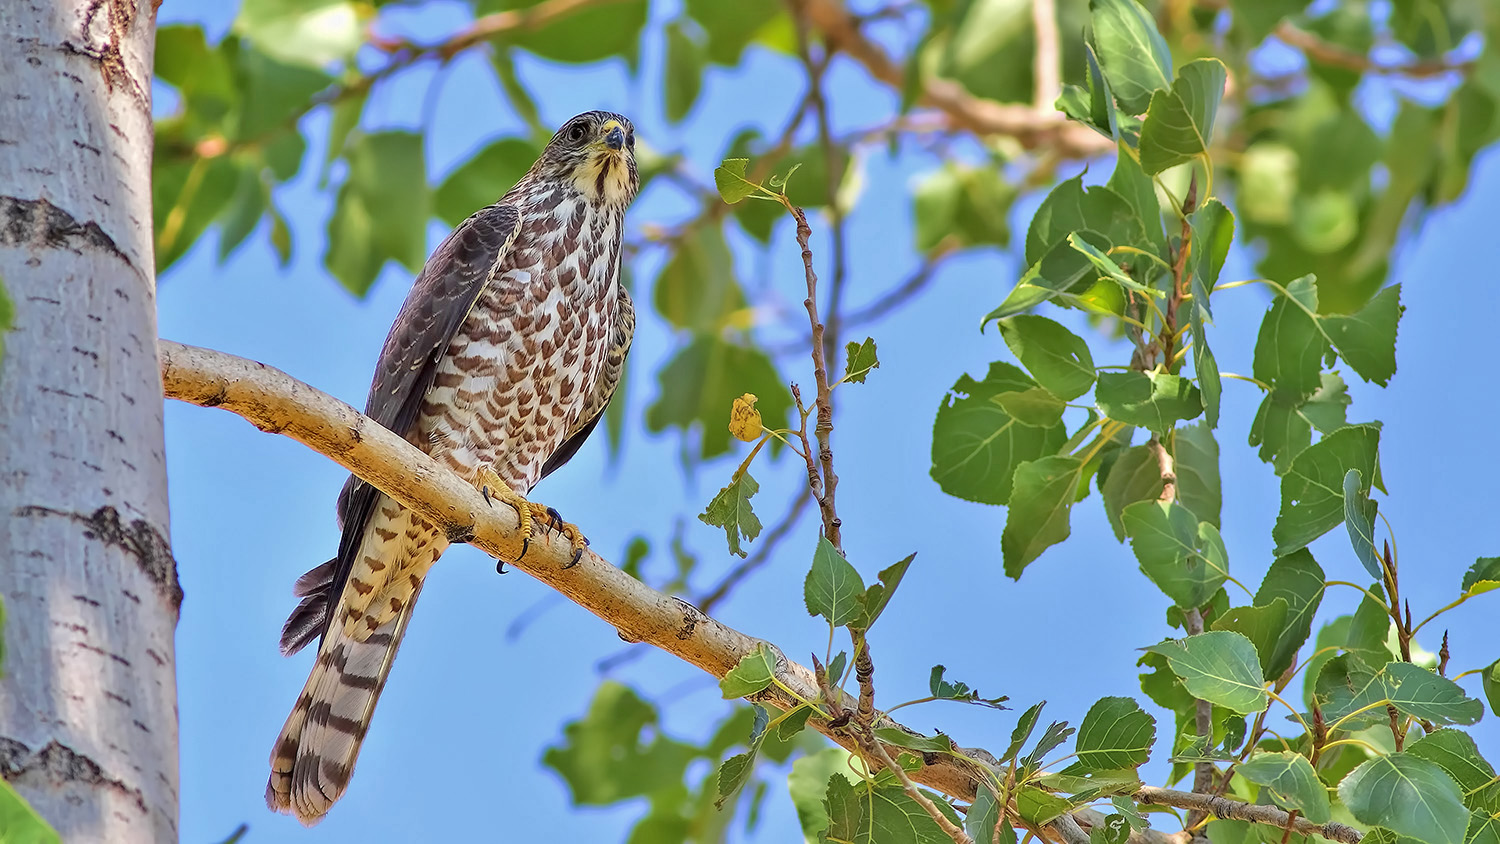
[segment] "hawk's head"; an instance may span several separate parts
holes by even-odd
[[[639,189],[633,124],[622,115],[604,111],[589,111],[566,122],[551,139],[538,162],[537,168],[549,178],[573,184],[584,198],[593,203],[623,207],[629,204]]]

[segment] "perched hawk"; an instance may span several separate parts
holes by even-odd
[[[566,122],[523,178],[500,201],[473,214],[436,249],[415,282],[383,346],[365,412],[483,490],[487,498],[517,507],[525,537],[535,520],[560,529],[574,542],[575,563],[584,541],[576,528],[524,498],[538,481],[570,459],[600,420],[620,378],[634,330],[634,306],[619,282],[623,217],[639,186],[631,121],[617,114],[591,111]],[[293,590],[302,600],[282,630],[281,649],[288,656],[320,637],[316,664],[273,749],[266,803],[310,825],[320,820],[345,791],[372,714],[427,573],[449,544],[443,532],[369,485],[351,477],[337,500],[342,536],[337,557],[301,576]]]

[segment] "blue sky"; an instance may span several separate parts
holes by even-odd
[[[346,796],[324,823],[307,832],[262,805],[269,748],[306,677],[312,654],[283,660],[275,646],[297,574],[331,556],[337,542],[332,505],[344,472],[290,439],[263,434],[233,415],[169,402],[166,425],[175,550],[186,595],[178,639],[183,841],[214,841],[248,821],[251,841],[620,840],[645,803],[575,811],[562,781],[538,760],[561,736],[561,723],[581,715],[601,678],[595,664],[623,647],[611,628],[520,573],[497,578],[491,561],[469,548],[452,549],[430,579]],[[847,554],[866,577],[915,550],[919,557],[873,638],[882,698],[890,703],[923,695],[934,662],[989,695],[1007,694],[1020,706],[1046,698],[1051,716],[1075,721],[1102,695],[1142,696],[1134,668],[1138,649],[1164,638],[1167,600],[1138,573],[1131,552],[1111,536],[1096,496],[1075,508],[1072,540],[1050,551],[1016,583],[1003,576],[998,545],[1006,511],[946,497],[928,477],[932,416],[960,372],[982,373],[991,360],[1009,358],[996,332],[980,334],[977,322],[1015,282],[1017,265],[993,249],[951,261],[920,299],[861,331],[879,341],[882,365],[863,386],[840,389],[836,449]],[[1500,554],[1500,532],[1492,526],[1495,453],[1482,433],[1500,413],[1491,367],[1500,357],[1500,288],[1482,251],[1500,214],[1500,155],[1478,160],[1469,192],[1398,249],[1393,280],[1404,283],[1397,376],[1384,391],[1352,377],[1352,421],[1383,420],[1384,513],[1397,528],[1405,591],[1419,617],[1450,600],[1475,556]],[[212,234],[160,280],[160,336],[261,360],[358,406],[362,405],[380,345],[411,278],[390,264],[366,301],[353,300],[320,266],[324,224],[333,198],[314,184],[327,121],[318,114],[305,120],[311,152],[302,177],[277,195],[290,217],[298,254],[280,271],[261,231],[231,262],[217,267]],[[616,561],[633,535],[653,540],[647,572],[666,575],[674,522],[681,518],[704,585],[732,566],[721,533],[692,519],[744,453],[684,473],[678,436],[644,431],[644,410],[656,395],[655,372],[680,340],[645,308],[632,354],[624,454],[612,464],[600,437],[534,493],[584,527],[597,550]],[[801,94],[795,64],[759,49],[734,73],[714,68],[686,125],[667,126],[660,103],[660,42],[646,40],[642,76],[631,81],[617,64],[584,72],[525,60],[522,71],[552,124],[591,107],[625,111],[655,147],[684,150],[705,182],[726,142],[744,124],[775,131]],[[1223,418],[1224,536],[1235,576],[1253,587],[1268,566],[1280,482],[1244,443],[1260,394],[1250,384],[1227,382]],[[851,222],[851,308],[902,282],[919,261],[911,247],[908,182],[933,164],[921,154],[891,160],[877,151],[868,162],[865,196]],[[728,624],[781,645],[794,659],[824,647],[827,628],[804,614],[801,582],[817,536],[809,516],[783,544],[776,560],[715,613]],[[434,181],[492,138],[520,131],[477,54],[449,69],[431,112],[427,166]],[[700,741],[729,710],[710,678],[664,654],[652,653],[615,674],[662,704],[667,733]],[[784,228],[769,256],[741,249],[741,280],[781,304],[763,312],[767,337],[800,330],[800,260]],[[1246,373],[1267,294],[1250,286],[1216,296],[1214,347],[1223,370]],[[903,711],[916,729],[943,727],[963,745],[1003,745],[1016,714],[932,703]],[[889,114],[894,98],[839,61],[830,75],[835,127],[858,128]],[[1497,658],[1493,602],[1479,601],[1449,614],[1455,670],[1475,668]],[[367,127],[417,126],[432,74],[426,66],[376,90],[365,117]],[[757,466],[761,518],[776,519],[794,494],[802,470],[785,459]],[[775,778],[757,830],[735,841],[793,841],[798,826],[780,778]],[[398,18],[404,30],[435,38],[463,22],[462,4],[433,3]],[[1364,579],[1340,528],[1312,546],[1331,578]],[[632,224],[674,221],[689,207],[666,185],[647,194],[631,211]],[[233,10],[201,2],[164,4],[160,21],[200,20],[222,33]],[[633,268],[643,303],[662,256],[648,252]],[[1481,749],[1500,759],[1500,731],[1492,714],[1476,730]],[[1320,619],[1353,610],[1355,591],[1333,588]],[[805,357],[778,361],[787,380],[812,381]],[[545,608],[517,639],[505,635],[511,620],[540,604]],[[826,228],[815,219],[814,250],[827,261]],[[1249,277],[1239,254],[1224,278]],[[1081,332],[1089,329],[1074,315],[1050,313]],[[1012,222],[1023,231],[1030,204]]]

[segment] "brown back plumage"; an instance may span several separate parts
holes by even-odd
[[[532,168],[501,201],[472,215],[434,251],[412,289],[383,347],[365,412],[473,482],[481,469],[492,470],[520,494],[571,457],[598,422],[619,380],[634,329],[634,309],[618,281],[623,212],[637,189],[632,126],[620,115],[592,111],[565,123]],[[302,599],[283,629],[280,649],[289,656],[319,638],[318,655],[311,674],[272,751],[266,803],[309,824],[319,821],[347,788],[359,750],[427,572],[448,546],[447,538],[413,512],[352,476],[337,499],[341,539],[338,555],[299,578],[293,592]]]

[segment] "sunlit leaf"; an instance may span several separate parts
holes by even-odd
[[[725,699],[741,698],[761,691],[772,684],[775,674],[776,659],[764,644],[757,644],[754,650],[742,657],[738,664],[720,680],[720,688]]]
[[[711,526],[724,528],[730,552],[741,557],[747,556],[741,545],[741,537],[746,542],[752,541],[761,533],[762,525],[749,500],[759,489],[759,485],[747,470],[736,474],[729,485],[720,490],[711,501],[704,512],[698,515],[699,520]]]
[[[864,585],[858,573],[826,537],[819,537],[812,564],[804,583],[804,599],[809,615],[826,617],[833,626],[842,626],[859,617],[862,611],[862,599],[864,595]]]
[[[1021,464],[1055,452],[1066,439],[1066,433],[1061,423],[1050,428],[1038,428],[1020,423],[995,400],[1000,393],[1024,391],[1038,386],[1018,368],[1002,362],[994,362],[982,382],[967,375],[961,377],[939,407],[933,431],[931,475],[945,492],[965,499],[992,504],[1004,504],[1009,502],[1016,468]]]
[[[1257,753],[1235,769],[1238,774],[1251,782],[1264,786],[1277,805],[1285,809],[1299,811],[1312,822],[1322,824],[1330,820],[1330,803],[1324,786],[1307,758],[1291,751]]]
[[[1014,479],[1014,495],[1011,501],[1001,542],[1006,575],[1018,579],[1025,567],[1051,546],[1066,539],[1070,533],[1069,519],[1082,469],[1081,461],[1075,457],[1054,455],[1023,463],[1016,468]]]
[[[1341,428],[1300,453],[1282,480],[1281,510],[1273,532],[1277,555],[1286,555],[1301,548],[1339,524],[1344,518],[1343,481],[1349,470],[1357,470],[1361,478],[1362,492],[1368,496],[1369,481],[1374,475],[1380,432],[1378,425],[1366,424]]]
[[[1106,697],[1095,703],[1080,724],[1076,738],[1077,768],[1101,771],[1136,767],[1148,761],[1155,738],[1155,719],[1143,711],[1133,699],[1124,697]]]
[[[1170,640],[1145,649],[1165,656],[1173,673],[1179,677],[1187,690],[1196,697],[1241,714],[1257,712],[1266,709],[1268,698],[1262,684],[1259,661],[1253,644],[1241,634],[1231,632],[1212,631],[1178,640]]]
[[[613,680],[605,680],[597,690],[585,718],[563,725],[563,744],[547,748],[542,763],[555,770],[567,784],[576,805],[605,805],[680,782],[688,764],[697,754],[696,748],[671,739],[656,729],[658,718],[657,710],[629,688]]]

